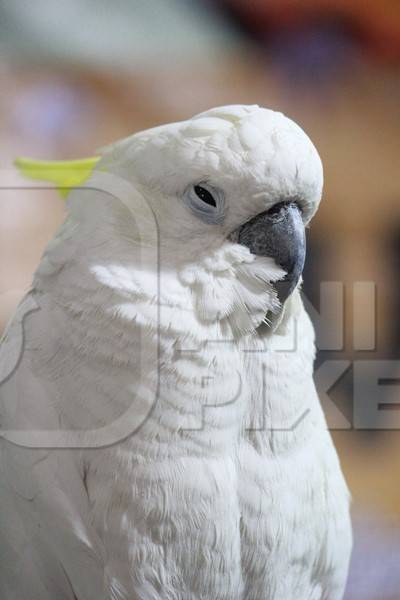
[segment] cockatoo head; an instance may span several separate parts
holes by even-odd
[[[41,278],[55,272],[56,266],[74,255],[75,264],[96,277],[96,282],[117,289],[126,285],[133,292],[135,275],[139,276],[140,295],[154,298],[156,294],[145,290],[146,274],[157,272],[166,285],[167,305],[188,296],[197,316],[197,323],[222,325],[222,321],[228,322],[234,334],[253,332],[263,322],[276,321],[269,331],[274,331],[279,320],[270,316],[290,312],[288,300],[300,280],[305,258],[305,227],[317,209],[322,189],[322,167],[318,154],[310,140],[296,124],[282,114],[256,106],[227,106],[210,110],[185,121],[162,126],[138,133],[103,150],[102,156],[79,160],[51,162],[20,158],[15,163],[24,175],[56,184],[63,197],[76,188],[69,198],[70,217],[45,255],[35,279],[37,286]],[[153,259],[156,246],[157,260],[138,262],[149,249]],[[83,195],[81,184],[88,188]],[[179,307],[188,308],[184,301]]]
[[[200,301],[203,316],[226,314],[222,300],[215,300],[221,294],[221,281],[228,276],[267,282],[276,281],[262,310],[274,310],[288,298],[300,279],[305,257],[305,227],[315,212],[321,197],[323,176],[321,162],[314,146],[302,129],[282,114],[256,106],[229,106],[212,109],[189,120],[159,127],[136,134],[106,149],[98,167],[109,171],[132,183],[151,207],[158,223],[161,261],[166,266],[174,265],[198,291],[208,287],[207,297],[215,309],[207,311],[207,299]],[[247,311],[253,310],[247,297],[241,300]],[[243,289],[236,285],[228,288],[239,296]]]

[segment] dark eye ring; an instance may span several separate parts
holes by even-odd
[[[216,202],[213,196],[208,190],[203,187],[199,185],[195,185],[194,190],[199,199],[211,206],[216,207]]]

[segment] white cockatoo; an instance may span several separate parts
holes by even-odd
[[[191,119],[138,133],[102,151],[102,157],[74,164],[76,178],[65,176],[65,187],[88,178],[68,195],[68,217],[44,254],[30,290],[7,329],[0,348],[0,596],[2,600],[337,600],[343,596],[351,545],[349,496],[313,383],[314,333],[298,292],[305,252],[305,228],[318,207],[322,188],[322,167],[316,149],[302,130],[282,114],[256,106],[227,106],[207,111]],[[42,175],[57,180],[50,165]]]

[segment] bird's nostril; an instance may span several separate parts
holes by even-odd
[[[286,201],[282,201],[277,203],[270,208],[266,213],[270,217],[275,219],[280,216],[284,209],[296,208],[299,212],[301,214],[304,212],[300,204],[295,200],[288,200]]]
[[[279,202],[272,206],[267,212],[268,215],[274,215],[279,214],[279,213],[282,209],[282,208],[288,204],[288,202]]]

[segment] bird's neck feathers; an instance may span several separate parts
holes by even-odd
[[[169,257],[157,248],[139,244],[132,233],[132,227],[126,219],[113,217],[108,219],[103,218],[97,228],[72,218],[65,223],[53,242],[49,245],[35,278],[35,289],[51,293],[65,307],[80,302],[97,313],[103,312],[115,319],[122,319],[125,326],[129,326],[129,319],[160,320],[162,326],[197,339],[222,338],[238,338],[253,334],[267,314],[272,315],[280,309],[273,283],[285,275],[270,258],[254,257],[246,247],[226,241],[216,247],[207,249],[195,259],[187,258],[174,266]]]
[[[256,329],[263,321],[267,313],[274,313],[280,308],[272,283],[285,275],[270,258],[256,257],[250,253],[248,249],[237,244],[225,242],[222,246],[205,254],[195,262],[184,265],[179,272],[179,279],[190,291],[194,313],[199,321],[206,324],[219,323],[225,325],[226,329],[231,331],[231,336],[237,338],[254,333]]]

